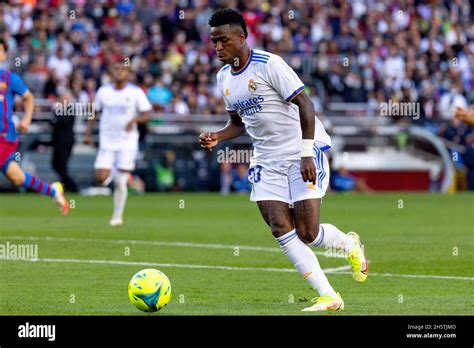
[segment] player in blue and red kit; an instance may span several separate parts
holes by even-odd
[[[27,172],[24,172],[15,160],[15,156],[19,142],[19,136],[18,132],[25,133],[28,129],[32,119],[34,104],[34,97],[19,75],[11,71],[5,67],[8,47],[7,43],[2,39],[0,39],[0,168],[9,181],[15,185],[27,188],[35,191],[43,195],[47,195],[53,198],[63,214],[69,213],[69,204],[64,196],[62,184],[57,182],[49,184],[37,177]],[[25,113],[21,121],[16,126],[12,119],[12,115],[15,95],[19,95],[23,98]]]

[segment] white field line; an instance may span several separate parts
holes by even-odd
[[[252,271],[275,272],[296,272],[296,269],[286,268],[269,268],[247,267],[234,267],[230,266],[208,265],[180,264],[158,263],[152,262],[130,261],[99,260],[68,259],[39,258],[37,259],[0,259],[0,261],[27,261],[35,263],[37,262],[60,263],[74,263],[97,264],[119,265],[128,266],[139,266],[162,267],[184,268],[193,269],[212,269],[236,271]],[[336,273],[340,271],[344,271],[350,269],[350,266],[346,265],[346,266],[325,269],[325,273]]]
[[[221,244],[208,244],[200,243],[178,242],[136,240],[97,239],[91,238],[49,237],[35,237],[13,236],[0,236],[0,239],[22,240],[35,241],[67,242],[92,243],[105,243],[118,244],[135,245],[160,246],[183,247],[197,248],[220,249],[234,250],[236,247],[240,250],[248,251],[271,252],[281,252],[281,248],[264,247]],[[344,258],[344,255],[338,253],[334,253],[315,251],[316,255],[334,258]]]
[[[12,236],[0,236],[0,239],[25,240],[36,241],[81,242],[91,243],[98,242],[122,244],[169,246],[222,249],[232,249],[237,247],[243,250],[277,252],[281,252],[280,248],[245,246],[238,246],[218,244],[207,244],[176,242],[148,241],[138,240],[120,240],[104,239],[57,237],[34,237]],[[19,261],[31,261],[75,263],[109,264],[166,267],[189,268],[235,270],[278,272],[294,272],[297,271],[293,269],[277,268],[263,268],[241,267],[176,264],[168,264],[145,262],[136,262],[97,260],[63,259],[49,259],[27,260],[16,259]],[[398,277],[409,278],[418,278],[474,281],[474,277],[449,276],[437,275],[403,274],[377,273],[370,272],[370,276]],[[349,265],[340,267],[323,270],[327,273],[337,273],[341,274],[350,273],[344,271],[349,269]],[[324,252],[315,252],[315,254],[330,257],[344,258],[341,255],[331,256]]]
[[[70,259],[61,259],[42,258],[38,259],[0,259],[0,261],[20,261],[39,262],[62,263],[74,263],[97,264],[122,265],[127,266],[146,266],[183,268],[196,269],[213,269],[235,271],[251,271],[274,272],[283,272],[287,273],[296,272],[296,269],[286,268],[268,268],[246,267],[237,267],[213,265],[174,264],[163,263],[145,262],[120,261],[106,260],[92,260]],[[450,280],[461,280],[474,281],[474,277],[447,276],[437,275],[396,274],[385,273],[369,273],[369,276],[398,277],[407,278],[437,279]],[[347,272],[350,266],[346,265],[340,267],[323,269],[323,271],[328,274],[351,274],[351,272]]]

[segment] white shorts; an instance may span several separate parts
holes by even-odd
[[[129,171],[133,171],[135,168],[135,162],[137,155],[137,150],[119,150],[99,149],[96,160],[94,165],[95,169],[108,169],[110,170],[114,168],[121,170]]]
[[[325,195],[329,182],[330,176],[329,163],[323,151],[319,148],[315,148],[316,180],[316,186],[311,182],[304,182],[300,170],[300,161],[295,161],[279,162],[274,165],[253,165],[249,168],[248,179],[252,185],[252,190],[250,200],[254,202],[268,200],[282,201],[291,205],[295,202],[310,199],[316,199],[321,198]]]

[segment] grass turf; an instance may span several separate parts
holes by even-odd
[[[112,197],[89,197],[71,196],[76,206],[67,217],[60,216],[49,199],[31,194],[0,194],[0,244],[37,244],[40,261],[0,260],[0,315],[148,315],[135,309],[128,300],[127,283],[134,273],[149,266],[133,264],[105,264],[68,262],[64,260],[100,260],[170,264],[174,266],[151,266],[165,272],[171,280],[173,293],[171,303],[158,315],[316,315],[299,312],[316,294],[297,273],[254,270],[207,269],[176,265],[211,265],[256,268],[293,268],[284,254],[278,251],[278,246],[261,218],[255,205],[244,196],[221,196],[217,194],[151,194],[129,197],[124,226],[113,228],[108,226],[112,208]],[[356,284],[349,273],[331,273],[328,277],[333,286],[344,297],[346,310],[329,315],[474,315],[473,272],[474,224],[474,195],[437,195],[400,193],[368,195],[328,195],[323,201],[321,221],[335,224],[344,231],[356,230],[364,241],[372,275],[364,284]],[[437,275],[472,278],[468,280],[383,276],[387,273],[413,275]],[[317,256],[323,268],[346,266],[345,259]],[[230,247],[201,247],[171,244],[176,242],[226,245]],[[237,245],[272,248],[268,250],[234,249]],[[130,240],[151,241],[155,243],[110,242],[106,240]],[[45,262],[40,259],[60,259],[64,262]],[[25,237],[34,237],[39,239],[26,241]]]

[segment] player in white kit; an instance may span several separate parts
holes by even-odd
[[[208,22],[211,27],[211,39],[215,46],[218,58],[226,64],[217,74],[217,85],[223,96],[230,119],[226,126],[217,132],[206,132],[199,135],[201,147],[212,148],[220,141],[235,138],[247,132],[252,139],[254,151],[249,170],[249,180],[252,184],[251,200],[256,201],[262,215],[282,249],[299,272],[319,293],[319,297],[314,299],[315,304],[304,309],[306,311],[343,310],[344,303],[340,295],[333,289],[321,268],[315,254],[308,245],[329,247],[343,250],[352,269],[354,279],[358,282],[364,282],[367,276],[368,268],[359,236],[355,232],[344,233],[332,224],[319,224],[321,198],[325,195],[329,180],[329,166],[324,152],[331,147],[331,141],[322,124],[316,116],[313,104],[304,90],[304,85],[294,71],[279,56],[263,51],[250,49],[246,44],[247,31],[246,24],[241,14],[233,9],[222,9],[213,14]]]
[[[99,149],[95,163],[96,177],[99,183],[106,186],[113,180],[114,184],[114,210],[109,225],[114,226],[123,225],[123,214],[128,194],[127,184],[130,173],[134,170],[138,147],[139,134],[137,128],[138,123],[146,123],[150,118],[151,105],[142,89],[135,85],[129,83],[129,68],[122,63],[114,63],[113,68],[114,83],[100,87],[97,92],[95,102],[95,111],[100,112],[99,135]],[[88,123],[85,139],[85,143],[92,144],[91,135],[95,119],[91,119]]]

